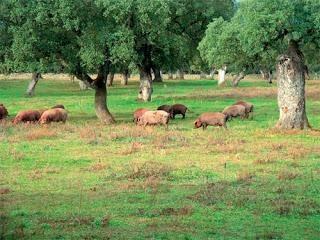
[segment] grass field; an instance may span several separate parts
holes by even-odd
[[[0,124],[0,239],[320,239],[320,131],[315,130],[301,131],[281,131],[273,129],[278,117],[275,85],[271,86],[261,80],[243,81],[236,90],[229,87],[218,89],[216,81],[204,80],[167,81],[163,84],[155,84],[152,103],[139,103],[135,100],[137,95],[138,82],[132,82],[126,87],[117,85],[109,89],[108,104],[118,123],[112,126],[102,126],[94,115],[93,91],[80,91],[77,84],[68,81],[40,80],[34,98],[25,98],[24,93],[28,82],[24,80],[0,80],[0,101],[6,105],[11,115],[9,120]],[[255,106],[254,119],[234,120],[228,124],[228,130],[209,127],[207,131],[193,128],[193,122],[201,112],[218,111],[240,99],[252,102]],[[192,109],[185,120],[178,119],[171,122],[168,131],[163,127],[137,127],[133,125],[131,113],[139,107],[155,108],[161,104],[183,103]],[[52,124],[48,126],[26,125],[13,126],[9,121],[20,109],[43,109],[60,103],[66,105],[70,118],[66,124]],[[311,124],[315,129],[320,128],[320,81],[308,81],[307,86],[307,112]]]

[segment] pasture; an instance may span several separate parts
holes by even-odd
[[[127,87],[116,84],[108,89],[108,107],[118,122],[113,126],[101,125],[94,114],[93,91],[80,91],[78,85],[66,80],[40,80],[34,98],[26,98],[24,94],[28,81],[13,79],[0,81],[0,102],[6,105],[11,116],[0,124],[0,239],[240,239],[320,239],[320,130],[320,81],[314,80],[307,81],[307,114],[313,130],[301,131],[297,130],[283,131],[273,129],[278,119],[278,110],[275,84],[271,85],[254,76],[241,82],[238,88],[218,88],[215,80],[168,80],[161,84],[154,84],[153,101],[146,103],[136,102],[138,82],[131,81]],[[232,104],[237,100],[247,100],[255,106],[253,118],[245,120],[236,119],[228,123],[228,130],[209,127],[206,131],[193,128],[193,123],[202,112],[222,111],[225,107]],[[161,104],[183,103],[191,109],[183,121],[178,117],[170,122],[168,131],[163,127],[137,127],[132,122],[132,111],[141,107],[156,109]],[[26,123],[14,127],[10,121],[20,109],[42,109],[63,103],[70,114],[66,124],[51,124],[47,126]]]

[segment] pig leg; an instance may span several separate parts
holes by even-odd
[[[207,128],[207,124],[206,123],[202,123],[203,130],[206,130]]]

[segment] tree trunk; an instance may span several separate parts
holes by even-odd
[[[273,71],[269,70],[263,69],[265,70],[260,70],[261,75],[264,80],[271,84],[272,84],[272,80],[273,76],[272,77],[272,72]]]
[[[168,74],[168,79],[171,80],[173,79],[173,75],[171,71],[169,71]]]
[[[126,68],[122,74],[121,85],[125,85],[124,86],[128,85],[129,72]]]
[[[179,69],[178,69],[176,73],[176,79],[184,80],[184,74],[183,70]]]
[[[94,80],[85,72],[84,72],[79,63],[77,70],[76,68],[75,76],[82,81],[87,85],[94,88],[95,90],[95,108],[96,114],[100,121],[106,124],[111,124],[115,122],[114,118],[113,117],[109,111],[106,104],[107,100],[107,95],[106,82],[109,71],[110,62],[107,59],[104,64],[99,68],[98,74],[96,79]]]
[[[245,76],[245,74],[243,70],[242,72],[241,72],[233,79],[232,84],[233,87],[237,87],[239,83]]]
[[[309,69],[307,65],[304,65],[305,79],[310,80]]]
[[[218,70],[219,79],[218,80],[218,86],[223,86],[225,82],[225,76],[227,67],[225,66],[223,66],[223,68]]]
[[[107,77],[107,86],[113,86],[114,77],[114,73],[112,72],[110,72]]]
[[[157,67],[153,67],[152,69],[154,74],[154,77],[153,82],[163,82],[163,81],[162,77],[161,72]]]
[[[26,94],[31,97],[35,95],[34,94],[35,88],[40,78],[42,78],[40,73],[38,72],[34,72],[32,75],[32,80],[29,84],[27,89]]]
[[[305,78],[304,63],[303,55],[299,49],[297,42],[291,41],[289,45],[288,55],[284,55],[280,57],[277,67],[278,74],[278,103],[280,114],[279,120],[276,127],[282,129],[304,129],[310,127],[306,113],[305,104]]]
[[[115,123],[115,120],[109,111],[107,105],[107,92],[106,83],[109,70],[109,66],[110,64],[107,60],[106,62],[99,70],[98,76],[97,77],[94,82],[95,90],[95,108],[96,114],[100,121],[106,124],[110,124]]]
[[[214,66],[212,66],[210,72],[210,78],[213,79],[214,79],[214,74],[215,76],[216,71]]]
[[[200,75],[199,76],[200,79],[207,79],[207,77],[206,73],[205,73],[201,71]]]
[[[151,101],[151,96],[153,91],[152,84],[152,80],[151,69],[141,68],[140,71],[140,88],[139,92],[138,99],[145,102]]]

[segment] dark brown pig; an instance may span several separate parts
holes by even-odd
[[[36,122],[40,119],[41,115],[41,110],[23,110],[18,113],[13,121],[14,125],[15,124],[23,122]]]
[[[209,113],[202,113],[197,120],[197,121],[194,122],[194,126],[195,128],[199,128],[202,127],[204,131],[209,125],[212,126],[217,126],[227,128],[226,123],[227,116],[221,113],[217,112],[211,112]]]
[[[185,117],[186,112],[188,109],[185,105],[179,104],[175,104],[171,106],[171,118],[173,118],[174,119],[176,114],[177,116],[178,114],[182,115],[183,120]]]
[[[161,106],[156,109],[158,110],[162,110],[170,114],[171,114],[171,109],[173,108],[169,105],[161,105]]]
[[[246,118],[248,118],[250,113],[254,112],[253,111],[254,105],[252,103],[243,101],[239,101],[234,104],[232,105],[241,105],[245,107],[246,114]]]
[[[221,112],[227,116],[227,121],[233,119],[231,118],[239,117],[239,115],[242,119],[246,117],[246,114],[245,107],[241,105],[233,105],[231,106],[230,106],[224,109],[224,110],[225,111]]]
[[[133,114],[133,121],[136,125],[137,123],[139,118],[147,111],[149,111],[149,109],[145,108],[140,108],[136,110],[135,110]]]
[[[66,122],[68,116],[67,111],[61,108],[56,108],[54,109],[50,109],[45,111],[42,115],[39,121],[41,125],[42,124],[46,124],[52,122]]]
[[[5,118],[9,115],[7,110],[5,106],[2,104],[0,104],[0,120]]]
[[[144,125],[142,126],[153,125],[157,125],[161,124],[167,127],[168,127],[169,117],[170,119],[170,114],[162,110],[158,110],[156,111],[146,111],[138,120],[138,125]]]

